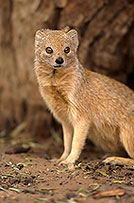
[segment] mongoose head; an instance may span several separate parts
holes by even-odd
[[[75,61],[77,49],[78,47],[78,35],[76,30],[72,29],[70,31],[69,27],[65,27],[64,29],[60,30],[51,30],[47,29],[39,30],[36,32],[35,39],[35,60],[37,60],[42,63],[43,63],[51,68],[58,69],[63,67],[67,67],[69,65],[74,61]]]

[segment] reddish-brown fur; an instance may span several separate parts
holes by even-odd
[[[134,96],[133,91],[128,88],[127,86],[105,76],[88,70],[79,63],[77,56],[78,38],[76,30],[69,30],[69,27],[62,30],[47,30],[37,31],[35,39],[35,70],[41,94],[49,108],[57,120],[62,124],[64,137],[64,152],[58,162],[65,164],[73,164],[79,157],[87,136],[98,146],[107,152],[111,152],[114,154],[121,154],[125,150],[131,158],[134,158]],[[110,162],[113,164],[134,164],[134,159],[129,159],[117,157],[109,157],[103,161],[106,162]],[[64,62],[60,68],[55,68],[55,59],[61,56],[64,60]],[[50,47],[53,49],[53,53],[49,54],[46,53],[46,47]],[[70,53],[65,53],[64,51],[65,47],[70,47]]]

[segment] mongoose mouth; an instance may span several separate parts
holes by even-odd
[[[59,65],[55,65],[54,68],[61,68],[63,66]]]

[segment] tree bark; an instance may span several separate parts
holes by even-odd
[[[44,132],[45,127],[49,129],[51,125],[51,118],[39,93],[37,82],[33,71],[34,51],[34,35],[36,30],[42,28],[60,29],[67,25],[78,30],[80,39],[79,54],[80,61],[87,67],[92,70],[108,75],[121,81],[134,88],[134,37],[134,3],[130,0],[104,0],[100,1],[96,0],[55,0],[57,1],[49,0],[17,0],[8,0],[4,1],[0,0],[0,82],[0,131],[8,133],[20,123],[25,121],[31,126],[29,129],[33,134],[38,132],[38,128]],[[35,125],[36,121],[39,125]],[[50,134],[48,130],[46,134]]]

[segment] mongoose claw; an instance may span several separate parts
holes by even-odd
[[[101,166],[110,165],[110,163],[106,163],[103,161],[102,161],[98,164]]]
[[[68,170],[73,171],[75,170],[75,165],[73,163],[69,163],[71,164],[68,164]]]
[[[54,158],[48,161],[51,163],[59,163],[58,159],[59,161],[59,159]]]

